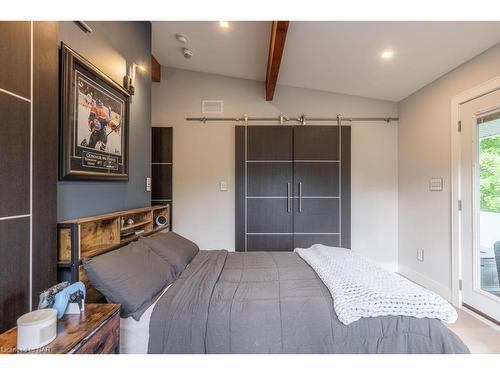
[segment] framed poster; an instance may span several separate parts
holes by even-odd
[[[121,86],[115,82],[93,65],[62,42],[61,51],[60,106],[61,110],[60,125],[60,179],[67,180],[128,180],[129,93]]]

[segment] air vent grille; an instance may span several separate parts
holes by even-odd
[[[202,113],[205,114],[223,114],[223,101],[221,100],[203,100],[202,103]]]

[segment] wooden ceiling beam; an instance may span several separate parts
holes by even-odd
[[[161,66],[154,56],[152,54],[151,59],[151,77],[153,82],[160,82],[161,80]]]
[[[266,77],[265,85],[266,91],[266,101],[272,101],[273,99],[278,77],[281,62],[284,49],[287,32],[288,31],[289,21],[273,21],[269,49]]]

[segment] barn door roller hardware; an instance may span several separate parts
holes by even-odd
[[[242,122],[246,125],[250,122],[278,122],[282,125],[286,123],[294,123],[302,125],[307,125],[308,123],[327,122],[335,123],[338,125],[348,122],[373,122],[382,121],[388,123],[400,120],[396,117],[345,117],[339,114],[334,117],[308,117],[304,114],[296,117],[288,117],[282,114],[276,117],[250,117],[246,114],[241,117],[187,117],[186,121],[194,121],[202,123],[213,122]]]

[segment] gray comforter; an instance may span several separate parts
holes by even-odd
[[[180,277],[159,300],[152,313],[150,325],[149,353],[469,353],[468,349],[457,336],[436,319],[420,319],[403,316],[389,316],[373,318],[363,318],[346,326],[339,321],[334,311],[332,298],[328,290],[312,269],[296,253],[278,252],[235,253],[222,251],[200,251]]]

